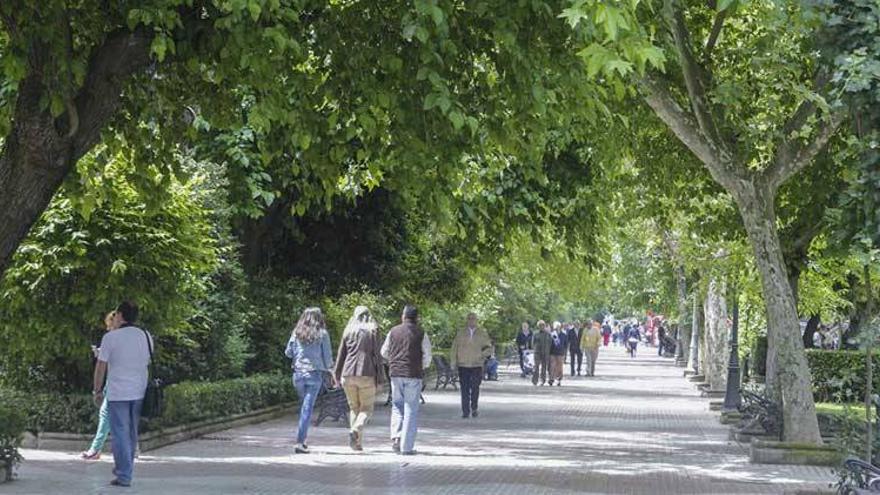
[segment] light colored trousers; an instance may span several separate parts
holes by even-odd
[[[595,368],[599,353],[599,347],[595,348],[584,348],[583,350],[588,366],[587,368],[589,376],[594,376],[595,372]]]
[[[369,420],[373,413],[374,407],[376,390],[375,377],[363,376],[350,376],[342,378],[342,385],[345,392],[350,411],[349,416],[350,430],[358,433],[358,438],[362,441],[364,427]]]
[[[421,389],[422,389],[422,378],[391,377],[392,395],[392,410],[390,427],[391,439],[400,439],[401,452],[413,452],[417,431]]]

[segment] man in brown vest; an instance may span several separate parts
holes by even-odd
[[[422,384],[423,370],[429,367],[431,360],[431,344],[427,334],[418,325],[418,311],[415,306],[407,305],[403,310],[402,324],[394,327],[390,330],[382,347],[381,354],[388,361],[392,392],[391,435],[393,452],[405,455],[415,455],[414,445],[416,437],[418,414]]]

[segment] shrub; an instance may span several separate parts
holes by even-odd
[[[17,464],[21,462],[22,458],[18,450],[21,444],[22,439],[22,435],[25,429],[25,417],[22,411],[17,407],[15,403],[0,401],[0,475],[7,481],[11,481],[13,470]]]
[[[50,392],[42,393],[23,392],[0,388],[0,404],[11,405],[25,416],[25,431],[36,433],[43,431],[79,433],[89,433],[94,431],[97,425],[98,408],[93,404],[91,395],[81,394],[62,394]]]
[[[168,386],[165,391],[164,409],[161,416],[144,422],[143,431],[247,412],[295,400],[295,393],[289,376],[278,374],[266,374],[215,382],[183,382]],[[98,409],[93,403],[90,395],[47,393],[34,394],[0,388],[0,405],[6,405],[22,413],[25,418],[24,430],[34,433],[43,432],[92,433],[96,430]]]
[[[755,345],[751,355],[753,360],[752,365],[753,374],[757,376],[766,376],[766,368],[768,345],[768,341],[766,336],[758,336],[755,341]]]
[[[864,352],[851,351],[807,350],[807,357],[812,375],[814,395],[817,401],[826,402],[857,402],[864,399],[866,380],[865,356]],[[875,355],[873,360],[875,370],[873,387],[875,391],[880,389],[880,356]]]
[[[296,396],[289,376],[280,374],[264,374],[216,382],[185,382],[169,386],[165,391],[164,409],[160,421],[163,426],[169,426],[243,413],[295,400]]]

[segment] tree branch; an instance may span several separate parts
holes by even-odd
[[[672,32],[692,110],[701,131],[709,141],[725,155],[729,154],[727,142],[721,135],[718,128],[706,93],[704,75],[708,72],[696,60],[690,46],[690,36],[686,26],[683,11],[677,3],[671,1],[667,3],[669,21]]]
[[[656,114],[689,150],[697,156],[710,172],[714,179],[726,189],[731,190],[734,186],[734,182],[742,177],[741,173],[715,145],[701,131],[691,115],[681,107],[667,89],[665,84],[648,76],[638,82],[646,102]]]
[[[822,119],[815,109],[815,102],[804,102],[796,111],[783,128],[782,142],[778,146],[772,162],[762,173],[771,191],[775,191],[791,177],[809,165],[817,154],[821,152],[844,120],[845,114],[842,110],[835,111],[826,118]],[[793,139],[788,139],[791,133],[801,128],[807,121],[809,117],[814,115],[822,120],[818,131],[813,139],[806,143]]]
[[[703,59],[705,65],[711,60],[712,53],[722,30],[724,21],[727,15],[727,9],[716,14],[713,25],[705,45]]]
[[[122,94],[122,86],[127,78],[147,67],[151,61],[150,48],[154,33],[142,27],[134,31],[123,29],[110,33],[102,45],[95,50],[90,59],[85,81],[74,100],[75,111],[79,114],[79,124],[77,132],[72,136],[72,160],[76,161],[99,141],[101,131],[117,110]]]

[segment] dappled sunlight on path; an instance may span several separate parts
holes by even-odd
[[[780,493],[827,487],[831,474],[829,468],[751,465],[744,447],[727,440],[727,430],[708,409],[708,400],[700,398],[670,361],[645,354],[632,361],[618,348],[603,349],[596,378],[566,376],[561,387],[535,387],[514,370],[502,368],[501,382],[484,382],[479,419],[461,419],[457,391],[427,391],[416,448],[420,455],[405,458],[391,454],[387,438],[388,408],[377,405],[376,414],[367,430],[364,453],[353,453],[347,446],[347,430],[341,424],[327,423],[310,431],[312,455],[291,455],[296,423],[293,414],[277,420],[217,433],[143,454],[138,463],[134,489],[125,493],[351,493],[356,486],[359,493],[479,494],[556,493],[643,493],[648,494],[709,493]],[[3,493],[114,493],[103,485],[110,479],[111,456],[98,463],[86,464],[69,454],[27,450],[19,481],[0,487]]]

